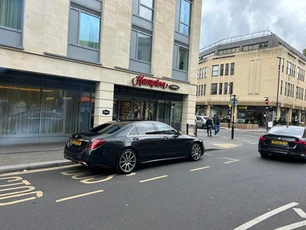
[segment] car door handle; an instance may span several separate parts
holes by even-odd
[[[163,139],[170,139],[166,136],[164,136]]]
[[[134,141],[138,141],[140,139],[138,137],[134,137],[133,140]]]

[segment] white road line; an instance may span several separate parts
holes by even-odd
[[[303,226],[306,226],[306,222],[305,220],[303,221],[298,222],[288,225],[275,229],[276,230],[290,230],[299,228]]]
[[[205,169],[210,168],[210,166],[204,166],[206,167],[202,167],[189,170],[191,171],[191,172]]]
[[[293,208],[294,211],[302,218],[306,218],[306,214],[302,209],[298,208]]]
[[[268,212],[258,217],[257,217],[250,221],[234,229],[235,230],[244,230],[248,229],[253,226],[273,216],[277,214],[293,207],[299,205],[299,203],[295,202],[293,202],[275,209]]]
[[[237,159],[235,159],[223,157],[222,158],[230,161],[224,162],[226,164],[240,161]]]
[[[162,176],[156,177],[143,180],[142,180],[138,182],[142,183],[155,180],[164,178],[168,177],[168,175],[164,175]]]
[[[68,200],[77,198],[86,196],[98,193],[103,192],[103,190],[99,190],[95,191],[82,194],[77,195],[64,198],[56,200],[57,203],[60,202]]]

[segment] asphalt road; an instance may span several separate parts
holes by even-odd
[[[176,230],[206,229],[210,230],[275,229],[306,229],[306,206],[305,185],[306,163],[298,161],[279,159],[261,159],[257,151],[258,133],[249,133],[236,131],[235,138],[240,139],[243,145],[236,148],[207,152],[199,162],[193,162],[182,160],[163,163],[151,164],[140,167],[131,175],[115,175],[112,171],[98,170],[91,170],[78,166],[69,166],[16,173],[5,174],[0,175],[0,216],[1,230],[36,229],[52,230],[57,229],[132,229],[151,230],[155,229]],[[224,130],[217,138],[228,138],[229,130]]]

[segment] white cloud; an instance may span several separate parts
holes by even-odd
[[[300,51],[306,47],[306,16],[305,12],[306,6],[306,0],[203,0],[202,11],[202,22],[200,48],[202,48],[220,40],[231,37],[267,30],[269,30]]]

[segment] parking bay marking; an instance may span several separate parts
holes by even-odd
[[[240,226],[234,229],[235,230],[244,230],[248,229],[257,224],[277,214],[293,207],[299,205],[299,203],[295,202],[293,202],[275,209],[268,212],[260,216],[255,218]],[[289,228],[285,229],[287,230],[291,229]],[[283,230],[285,230],[284,228]]]
[[[164,176],[160,176],[152,178],[141,180],[138,182],[142,183],[151,181],[164,178],[168,177],[168,175],[162,175]]]
[[[224,157],[221,158],[225,159],[230,161],[224,162],[226,164],[240,161],[237,159],[230,158]]]
[[[204,166],[206,167],[202,167],[189,170],[192,171],[190,172],[197,171],[205,169],[210,168],[210,166]]]
[[[105,191],[103,190],[98,190],[96,191],[90,192],[81,194],[68,197],[64,198],[63,198],[56,200],[57,203],[69,200],[78,198],[82,197],[87,196],[98,193]]]

